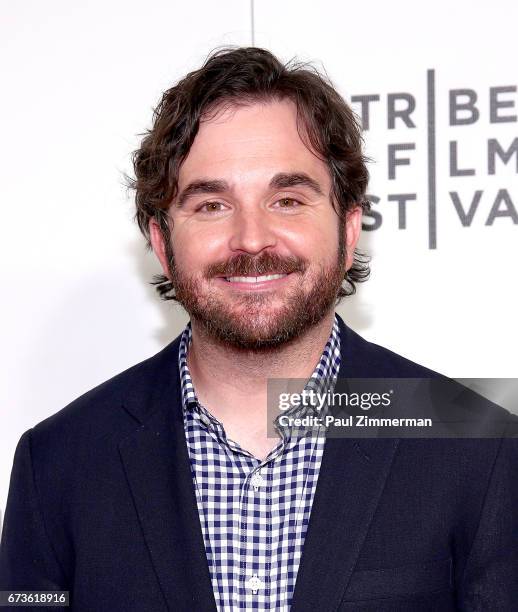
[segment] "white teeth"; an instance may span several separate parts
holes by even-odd
[[[230,282],[236,282],[255,283],[265,281],[274,280],[286,276],[286,274],[273,274],[275,275],[254,276],[250,276],[226,277],[226,280]]]

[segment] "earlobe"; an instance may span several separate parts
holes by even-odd
[[[354,251],[359,239],[362,227],[362,217],[363,211],[361,206],[357,206],[346,213],[345,235],[345,239],[347,258],[347,270],[352,266],[354,255]]]
[[[167,256],[165,250],[165,245],[163,236],[160,227],[155,219],[150,219],[148,227],[149,229],[150,240],[153,251],[158,259],[165,275],[168,276]]]

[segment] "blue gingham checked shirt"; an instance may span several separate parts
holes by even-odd
[[[282,439],[263,461],[255,457],[236,442],[226,437],[223,426],[197,399],[187,364],[187,353],[193,337],[190,321],[181,335],[179,362],[185,433],[206,553],[216,604],[219,611],[254,610],[287,612],[290,608],[325,444],[324,428],[291,435],[290,427],[277,427]],[[317,391],[332,388],[340,367],[340,338],[338,321],[335,315],[332,331],[319,361],[305,388]]]

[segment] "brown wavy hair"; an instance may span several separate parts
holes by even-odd
[[[135,178],[128,178],[129,187],[135,190],[136,210],[135,219],[150,249],[149,220],[155,218],[161,230],[168,249],[172,254],[167,211],[177,194],[179,169],[189,152],[199,128],[200,121],[223,107],[286,99],[293,101],[297,109],[297,125],[302,139],[328,166],[332,181],[332,204],[339,217],[342,229],[347,212],[358,206],[368,212],[371,203],[365,198],[369,176],[359,120],[328,78],[310,64],[292,60],[283,65],[270,51],[255,47],[226,47],[212,51],[200,69],[191,72],[164,93],[153,114],[152,128],[143,134],[140,147],[132,155]],[[370,272],[368,256],[356,249],[352,266],[345,275],[344,282],[338,293],[338,300],[356,292],[355,283],[367,280]],[[163,275],[155,275],[153,282],[162,299],[175,299],[172,283]]]

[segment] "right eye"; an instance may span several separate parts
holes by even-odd
[[[210,202],[206,202],[198,208],[197,207],[196,212],[208,212],[206,213],[218,212],[223,209],[217,207],[219,207],[223,206],[220,202],[214,201],[208,201]]]

